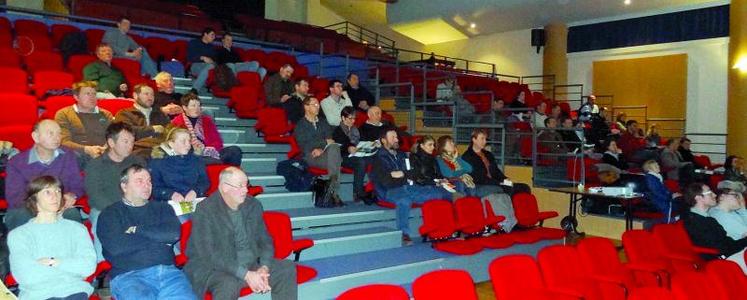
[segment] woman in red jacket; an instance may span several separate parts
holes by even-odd
[[[181,98],[181,105],[183,112],[181,115],[177,115],[172,121],[175,126],[184,127],[189,131],[193,148],[195,153],[202,156],[207,164],[228,164],[240,167],[242,155],[240,148],[235,146],[224,147],[222,139],[212,118],[202,113],[201,106],[201,102],[198,96],[189,92]]]

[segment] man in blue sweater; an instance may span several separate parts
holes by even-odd
[[[209,69],[215,66],[216,49],[212,43],[214,42],[216,35],[214,29],[208,27],[203,30],[201,37],[190,40],[187,45],[187,61],[191,64],[190,69],[190,74],[196,78],[195,83],[193,86],[196,89],[201,89],[207,79]]]
[[[180,223],[171,207],[165,202],[149,201],[152,189],[149,172],[143,167],[136,164],[125,169],[120,176],[120,186],[123,192],[123,199],[104,209],[99,218],[97,233],[102,243],[104,257],[112,264],[111,277],[111,291],[113,297],[120,300],[135,299],[196,299],[189,282],[183,272],[174,266],[174,257],[173,246],[180,238]]]

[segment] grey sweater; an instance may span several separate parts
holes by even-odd
[[[303,151],[305,156],[308,156],[315,148],[324,149],[327,144],[326,139],[332,139],[333,128],[322,118],[318,118],[314,124],[304,117],[299,120],[294,130],[294,136],[299,146]]]
[[[107,152],[97,158],[92,160],[86,165],[84,185],[89,198],[89,205],[93,208],[102,211],[111,204],[121,201],[122,195],[120,184],[120,176],[122,171],[128,167],[135,164],[139,164],[145,168],[146,162],[140,157],[133,155],[128,156],[121,162],[115,162],[110,159]]]

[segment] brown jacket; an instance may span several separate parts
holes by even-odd
[[[97,113],[87,114],[80,114],[74,110],[74,106],[69,106],[58,111],[55,116],[55,121],[61,126],[62,145],[75,150],[75,151],[83,153],[85,146],[102,146],[106,144],[105,131],[114,118],[109,111],[99,108]],[[95,122],[89,122],[84,126],[81,116],[87,119],[91,119],[96,118]]]
[[[276,73],[266,79],[263,85],[266,97],[266,104],[269,106],[279,106],[282,104],[280,100],[283,95],[291,95],[295,92],[294,83],[291,79],[283,80],[280,75]]]

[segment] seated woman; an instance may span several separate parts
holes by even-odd
[[[621,170],[627,170],[629,166],[626,161],[621,149],[617,147],[617,142],[613,139],[609,139],[604,141],[604,147],[605,151],[602,158],[602,162],[616,167]]]
[[[735,181],[740,182],[747,185],[747,178],[744,173],[743,166],[743,159],[738,156],[733,155],[726,158],[724,165],[724,180]]]
[[[674,221],[673,216],[678,213],[679,203],[674,199],[683,196],[679,193],[672,193],[663,183],[663,178],[660,172],[659,164],[654,160],[649,160],[643,163],[642,169],[646,172],[645,177],[646,191],[645,195],[650,204],[658,212],[664,214],[664,219],[655,221],[656,223],[661,222],[670,223]],[[654,225],[654,223],[646,224],[643,226]]]
[[[682,181],[686,181],[685,179],[692,177],[693,165],[689,162],[681,161],[677,151],[679,144],[679,139],[670,139],[666,141],[666,147],[662,151],[660,155],[662,166],[666,170],[666,175],[667,179]]]
[[[222,139],[211,117],[202,113],[200,99],[196,94],[188,93],[181,98],[181,106],[183,113],[173,118],[172,124],[187,129],[190,137],[190,142],[193,146],[195,153],[203,158],[206,164],[227,164],[237,166],[241,165],[242,154],[240,148],[235,146],[224,147]]]
[[[25,204],[35,217],[28,222],[11,231],[8,238],[10,269],[19,286],[19,299],[87,299],[93,291],[92,285],[83,280],[94,272],[96,265],[96,254],[87,229],[79,223],[64,219],[59,214],[64,203],[62,197],[61,182],[53,176],[40,176],[31,181],[26,190]]]
[[[192,147],[190,143],[190,132],[183,128],[173,127],[165,135],[165,142],[158,146],[153,148],[148,166],[151,174],[153,190],[152,194],[153,200],[162,201],[174,200],[178,202],[191,201],[198,197],[205,197],[209,186],[205,163],[196,155],[190,151]]]
[[[472,166],[467,162],[462,159],[459,155],[458,150],[453,140],[450,136],[441,136],[437,141],[439,156],[436,158],[441,174],[455,184],[459,193],[471,196],[475,195],[476,191],[475,183],[469,173],[472,172]]]
[[[410,158],[412,179],[415,184],[423,186],[440,186],[448,182],[440,172],[438,165],[434,156],[435,145],[435,141],[432,136],[426,135],[419,140],[412,148]],[[446,199],[456,199],[457,195],[447,195],[449,194],[446,189],[439,189]]]
[[[352,107],[348,106],[343,108],[341,112],[341,121],[340,126],[336,127],[333,133],[333,140],[337,143],[341,145],[342,165],[347,168],[353,169],[354,181],[353,179],[354,201],[363,201],[367,203],[373,203],[373,199],[371,195],[366,195],[363,182],[365,175],[366,169],[372,160],[372,156],[362,157],[349,157],[349,155],[357,151],[356,145],[360,142],[360,133],[354,125],[356,116],[356,110]]]

